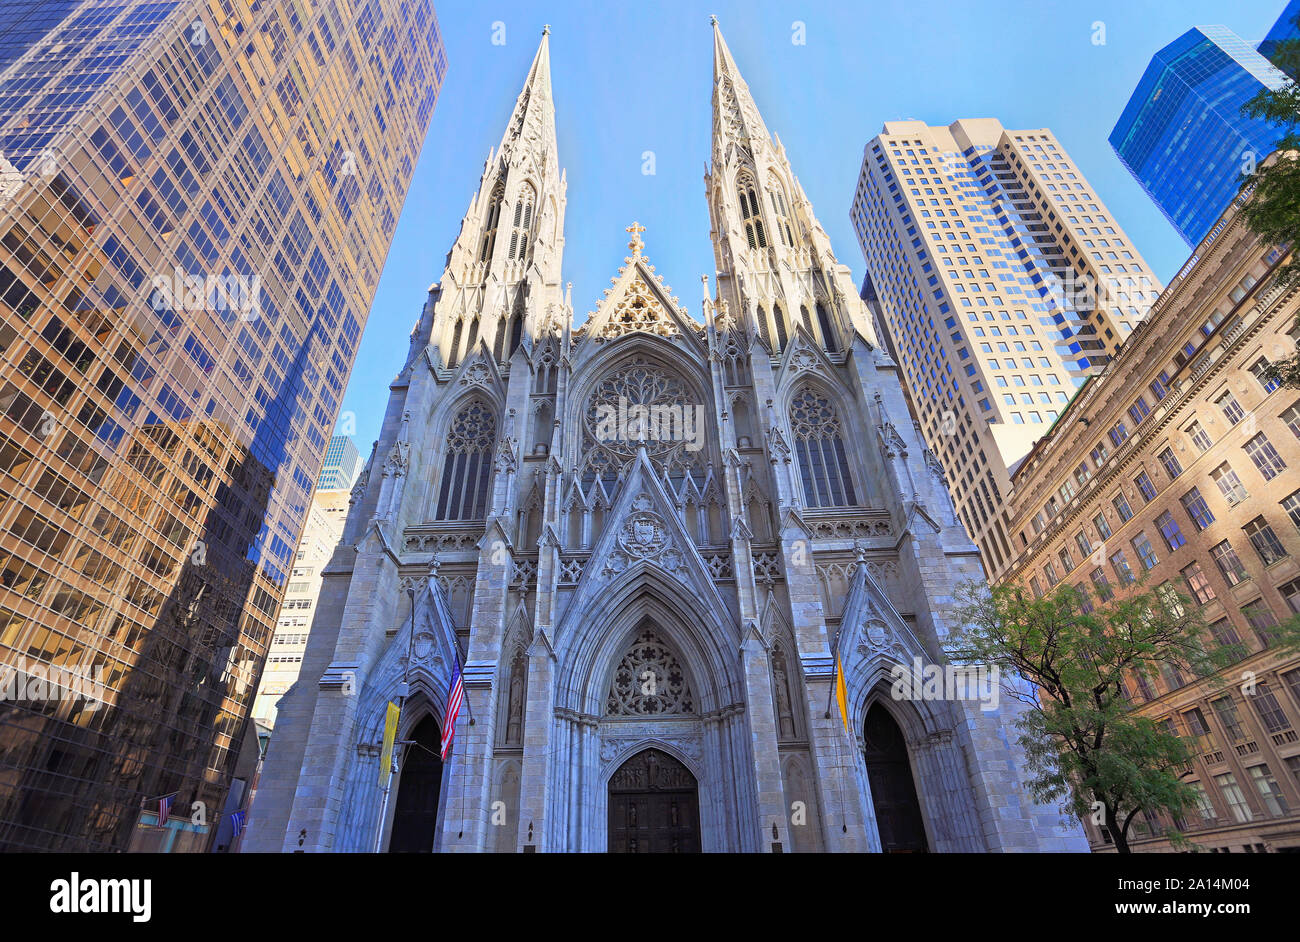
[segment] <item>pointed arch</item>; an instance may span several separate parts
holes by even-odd
[[[486,517],[492,466],[492,455],[497,435],[497,417],[491,406],[479,397],[473,397],[460,406],[449,425],[445,458],[442,472],[435,520],[480,520]]]
[[[781,307],[780,302],[773,303],[773,318],[777,336],[777,345],[776,352],[780,352],[784,351],[788,343],[789,336],[784,314]]]
[[[488,207],[483,223],[483,232],[480,245],[479,261],[482,263],[489,262],[493,253],[504,197],[504,183],[498,179],[492,190],[489,200]]]
[[[524,259],[526,255],[536,199],[536,190],[530,182],[524,182],[521,186],[514,208],[508,256],[510,260]]]
[[[810,508],[826,508],[856,506],[858,501],[844,440],[843,423],[830,396],[808,381],[797,387],[790,401],[789,412],[790,424],[803,487],[804,505]]]
[[[757,194],[757,187],[752,176],[746,171],[737,180],[737,192],[741,210],[742,222],[746,235],[747,244],[750,249],[767,248],[767,238],[764,230],[761,209]]]
[[[821,329],[823,346],[829,352],[834,353],[838,351],[838,343],[835,330],[825,304],[819,299],[815,305],[818,323]]]
[[[794,247],[795,243],[784,189],[775,173],[771,172],[768,177],[768,186],[773,214],[774,224],[780,238],[787,247]]]

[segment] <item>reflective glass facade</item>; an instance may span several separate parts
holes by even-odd
[[[1278,130],[1264,121],[1241,116],[1240,107],[1262,89],[1281,87],[1287,77],[1241,38],[1223,26],[1194,28],[1157,53],[1144,73],[1108,140],[1120,159],[1189,246],[1194,246],[1206,235],[1239,191],[1242,173],[1263,162],[1281,136]]]
[[[28,52],[0,48],[0,259],[0,654],[6,686],[0,700],[0,850],[205,850],[212,843],[313,491],[377,282],[445,71],[445,55],[431,0],[95,2],[0,3],[0,17],[21,10]],[[173,795],[173,818],[158,828],[158,800]],[[196,802],[206,823],[191,823]]]
[[[1294,79],[1300,71],[1300,57],[1293,55],[1283,55],[1278,45],[1286,41],[1300,39],[1300,28],[1295,21],[1300,15],[1300,0],[1290,0],[1259,46],[1258,52]]]
[[[335,435],[329,443],[322,468],[317,481],[317,490],[351,489],[361,468],[361,460],[359,452],[351,437],[344,435]]]

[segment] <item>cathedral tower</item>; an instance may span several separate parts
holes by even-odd
[[[625,263],[580,328],[560,284],[565,182],[557,160],[545,35],[501,145],[491,153],[440,283],[430,292],[322,592],[299,685],[284,698],[245,845],[257,850],[624,851],[971,851],[1087,848],[1053,810],[1032,805],[1015,770],[1024,764],[1007,735],[1014,713],[960,700],[899,701],[889,695],[893,666],[940,663],[957,581],[982,578],[976,551],[956,521],[937,464],[910,423],[898,376],[779,143],[771,137],[715,23],[713,163],[705,179],[718,277],[696,320],[652,265],[643,227],[632,223]],[[446,766],[436,752],[456,663],[462,662],[467,696]],[[386,797],[378,780],[387,703],[401,703],[398,772]],[[851,730],[830,703],[835,650],[847,680]]]

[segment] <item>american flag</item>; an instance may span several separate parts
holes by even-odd
[[[464,697],[464,688],[460,663],[457,656],[454,667],[451,691],[449,695],[446,711],[442,728],[441,757],[443,761],[447,759],[455,732],[455,726]]]
[[[170,816],[170,810],[177,793],[173,793],[163,797],[158,800],[157,824],[159,828],[165,826]]]

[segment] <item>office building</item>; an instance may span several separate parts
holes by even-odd
[[[0,62],[0,154],[9,168],[0,217],[0,662],[23,678],[64,677],[69,683],[0,702],[0,850],[111,851],[147,846],[178,851],[207,849],[225,798],[314,487],[376,285],[445,70],[442,44],[430,0],[295,4],[123,0],[117,3],[6,3],[5,29],[19,22],[24,49],[6,40]],[[160,822],[159,804],[170,797],[175,814]]]

